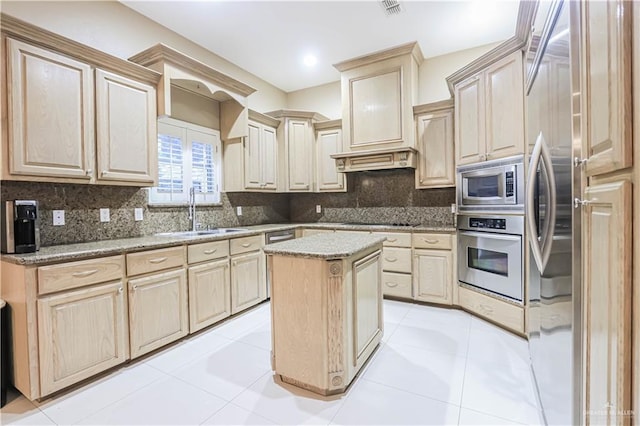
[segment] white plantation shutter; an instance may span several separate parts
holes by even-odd
[[[221,157],[220,138],[219,131],[168,118],[161,118],[158,123],[158,169],[159,175],[158,186],[149,191],[149,204],[171,204],[182,205],[188,202],[189,189],[193,186],[196,191],[196,203],[218,203],[220,199],[219,185]]]

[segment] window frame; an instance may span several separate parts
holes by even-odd
[[[158,138],[162,133],[182,139],[182,192],[163,193],[158,191],[158,187],[151,187],[148,191],[148,203],[150,207],[177,206],[187,206],[189,202],[189,188],[193,186],[192,167],[192,142],[210,144],[213,148],[213,176],[215,191],[206,193],[196,192],[196,205],[221,205],[222,167],[222,145],[219,130],[209,128],[169,117],[159,117],[158,122]],[[214,139],[210,142],[194,139],[192,135],[201,134]],[[160,149],[158,146],[158,156],[156,160],[158,164],[158,180],[160,180]],[[171,131],[166,131],[168,126]]]

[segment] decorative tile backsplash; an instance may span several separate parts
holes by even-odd
[[[450,212],[450,204],[455,202],[455,192],[453,188],[426,190],[414,190],[414,173],[409,169],[348,174],[348,193],[293,194],[223,193],[221,206],[203,206],[197,208],[197,218],[202,228],[246,226],[267,223],[308,222],[406,223],[445,226],[454,225],[454,216]],[[39,201],[41,224],[41,242],[43,246],[149,235],[161,232],[180,231],[190,229],[187,207],[148,207],[147,189],[118,186],[86,185],[31,182],[2,181],[0,185],[1,200],[32,199]],[[52,226],[52,210],[65,210],[65,226]],[[100,223],[99,208],[110,208],[110,222]],[[143,221],[134,221],[134,208],[143,208]],[[236,206],[242,206],[242,216],[236,216]],[[316,205],[322,205],[322,214],[316,214]]]

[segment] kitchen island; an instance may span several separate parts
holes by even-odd
[[[327,395],[344,392],[378,345],[383,335],[381,272],[380,256],[384,237],[365,235],[320,234],[266,246],[264,250],[267,255],[271,286],[272,346],[272,368],[282,381],[320,394]]]

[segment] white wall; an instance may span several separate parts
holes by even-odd
[[[224,59],[115,1],[1,1],[2,12],[115,56],[125,59],[158,43],[164,43],[192,57],[205,63],[215,69],[257,89],[249,98],[249,107],[260,112],[282,109],[287,105],[286,93]]]

